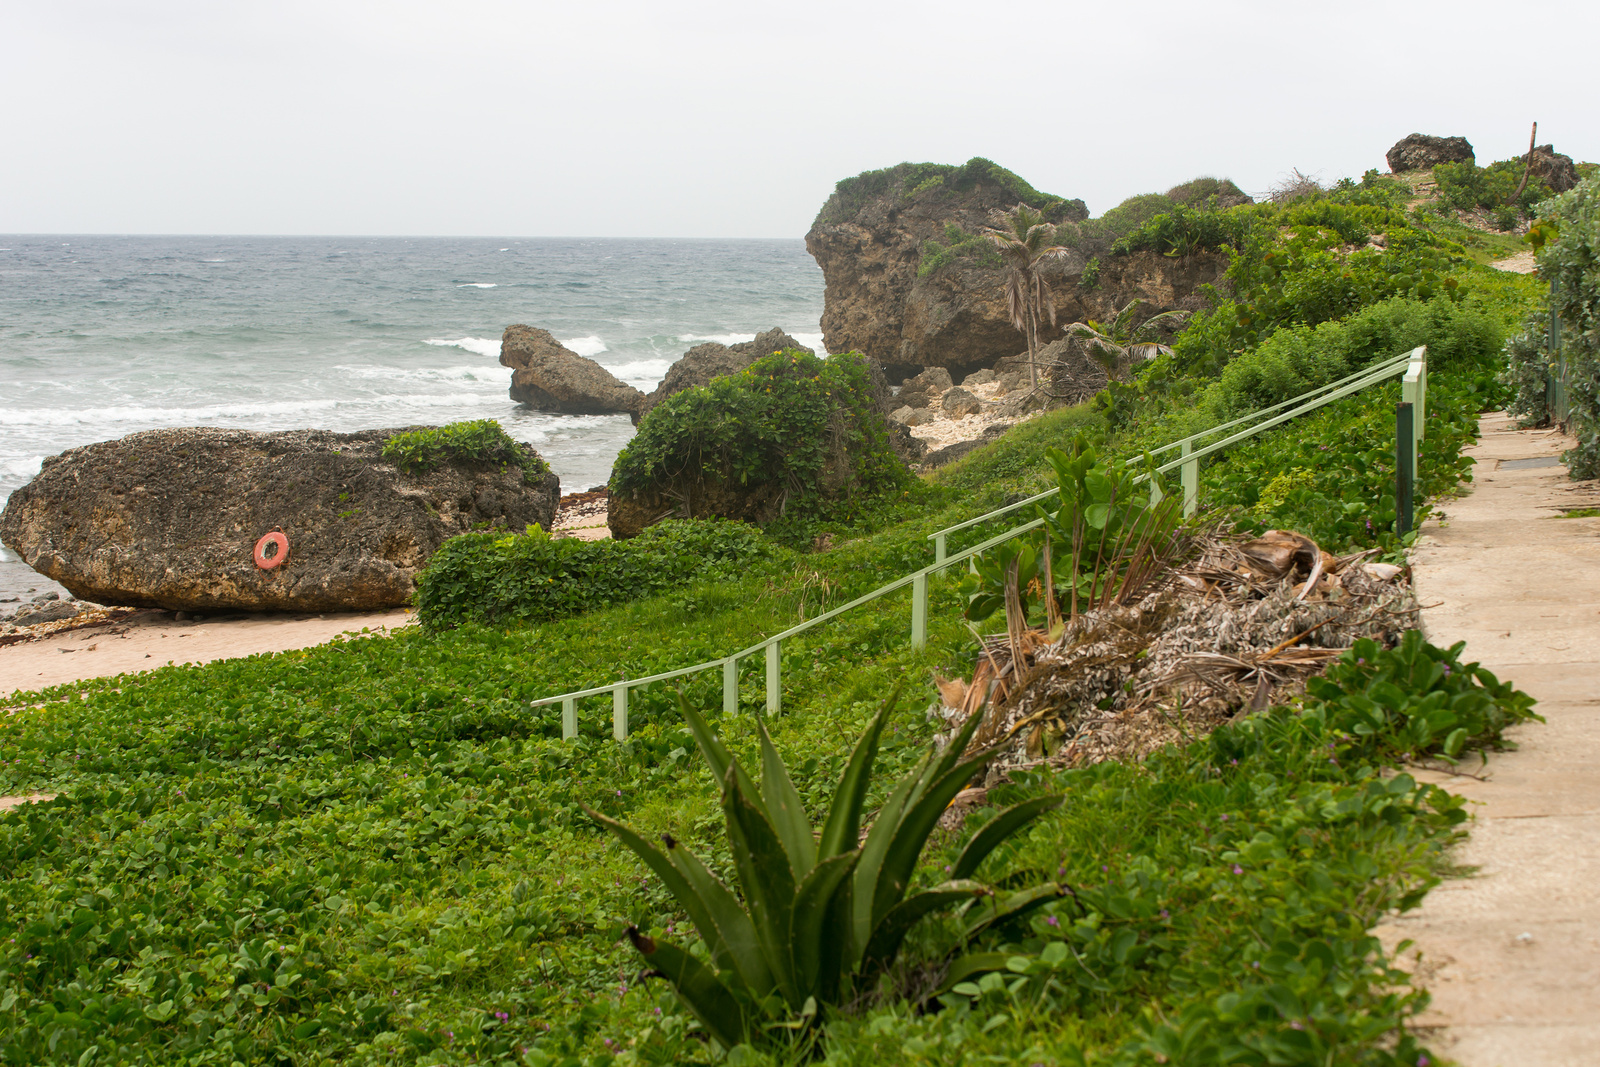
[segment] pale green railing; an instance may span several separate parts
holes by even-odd
[[[620,741],[628,736],[628,694],[631,689],[712,670],[721,669],[724,712],[737,712],[739,692],[738,667],[740,661],[759,654],[765,657],[766,710],[775,715],[781,708],[781,643],[860,606],[909,586],[911,590],[910,642],[913,648],[924,648],[928,636],[928,577],[1042,525],[1042,519],[1032,520],[952,555],[947,553],[947,535],[995,519],[1056,495],[1053,489],[928,535],[935,541],[935,563],[723,658],[639,678],[629,679],[530,701],[528,707],[561,704],[563,738],[577,736],[577,700],[611,693],[613,736]],[[1414,484],[1416,445],[1421,440],[1426,389],[1426,349],[1419,348],[1312,391],[1156,449],[1152,458],[1176,449],[1179,457],[1155,468],[1161,474],[1180,469],[1185,512],[1192,515],[1198,508],[1201,460],[1282,423],[1397,375],[1404,375],[1403,400],[1412,405],[1411,476]],[[1237,427],[1245,427],[1219,440],[1197,448],[1198,441]]]

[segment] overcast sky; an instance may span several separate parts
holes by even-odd
[[[1483,163],[1524,152],[1530,121],[1540,121],[1540,139],[1581,160],[1600,160],[1591,51],[1600,34],[1600,5],[1564,0],[1312,4],[1199,2],[1068,3],[829,0],[781,4],[611,0],[418,2],[177,0],[0,0],[0,232],[800,237],[838,178],[905,160],[952,162],[985,155],[1049,192],[1083,198],[1097,215],[1126,197],[1204,174],[1230,176],[1248,191],[1265,190],[1292,167],[1330,179],[1382,166],[1385,149],[1409,131],[1467,135]]]

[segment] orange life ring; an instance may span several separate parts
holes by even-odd
[[[270,570],[286,562],[289,552],[288,538],[281,532],[273,531],[260,538],[254,547],[254,560],[259,569]],[[269,557],[265,551],[268,545],[276,546],[276,552]]]

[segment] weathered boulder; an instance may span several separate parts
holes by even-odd
[[[1453,162],[1475,162],[1475,155],[1472,145],[1463,137],[1440,137],[1413,133],[1400,140],[1387,151],[1386,160],[1391,171],[1396,174],[1416,170],[1429,170],[1440,163]]]
[[[953,386],[953,381],[949,371],[942,367],[928,367],[905,382],[896,398],[898,405],[919,408],[929,407],[934,399]]]
[[[941,366],[960,378],[1016,351],[1022,335],[1012,326],[1005,291],[1006,272],[993,257],[978,254],[940,257],[935,246],[950,247],[953,233],[970,240],[991,223],[991,213],[1027,201],[1060,227],[1061,239],[1073,247],[1065,259],[1050,261],[1043,270],[1053,289],[1058,321],[1109,320],[1132,299],[1141,297],[1140,318],[1175,309],[1198,310],[1206,305],[1203,286],[1218,283],[1227,266],[1227,255],[1211,251],[1173,258],[1154,252],[1110,254],[1110,241],[1076,228],[1088,215],[1082,202],[1041,195],[1016,176],[982,159],[957,167],[905,164],[841,181],[806,234],[807,247],[823,270],[825,283],[824,336],[830,351],[855,349],[884,364],[890,379],[900,381],[927,366]],[[1093,285],[1083,275],[1090,258],[1098,261]]]
[[[1572,190],[1581,180],[1574,160],[1569,156],[1555,152],[1552,145],[1547,144],[1533,148],[1529,173],[1530,182],[1541,182],[1546,185],[1556,194]]]
[[[940,405],[942,413],[950,418],[957,418],[980,413],[983,406],[982,401],[967,389],[960,387],[952,387],[943,394]]]
[[[743,371],[758,359],[780,351],[793,350],[815,353],[775,326],[750,341],[731,345],[709,342],[691,348],[670,367],[659,386],[644,398],[634,418],[635,424],[655,406],[667,397],[689,388],[708,384],[713,378]]]
[[[559,496],[559,480],[545,468],[536,478],[515,465],[446,459],[428,473],[406,475],[380,456],[384,443],[398,430],[372,430],[346,434],[315,430],[265,433],[207,428],[155,430],[68,451],[45,460],[40,475],[12,493],[0,520],[0,539],[35,570],[61,583],[74,595],[94,602],[192,611],[367,610],[407,604],[419,569],[447,537],[497,525],[520,533],[531,522],[549,528]],[[258,539],[276,529],[288,537],[288,559],[269,571],[257,567],[253,554]]]
[[[511,325],[504,332],[499,363],[514,370],[510,393],[512,400],[540,410],[569,414],[598,414],[625,413],[636,416],[645,396],[639,390],[620,381],[598,363],[564,347],[548,331],[523,325]]]

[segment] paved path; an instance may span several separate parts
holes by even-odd
[[[1448,881],[1430,893],[1422,907],[1379,931],[1388,943],[1411,937],[1422,954],[1418,973],[1434,1002],[1419,1024],[1442,1028],[1432,1039],[1436,1049],[1466,1067],[1557,1067],[1600,1064],[1600,518],[1563,518],[1561,509],[1600,506],[1600,484],[1569,481],[1565,468],[1547,463],[1572,441],[1550,431],[1515,431],[1504,415],[1483,417],[1472,493],[1444,504],[1445,522],[1428,524],[1412,559],[1425,632],[1439,646],[1467,640],[1467,655],[1535,696],[1548,725],[1531,724],[1515,731],[1518,751],[1492,755],[1483,780],[1465,776],[1428,776],[1471,800],[1476,820],[1456,862],[1477,869],[1473,876]]]

